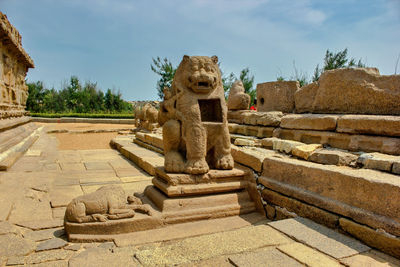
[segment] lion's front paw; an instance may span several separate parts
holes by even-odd
[[[94,220],[95,221],[101,222],[105,222],[107,221],[107,217],[105,215],[99,214],[93,214],[92,217]]]
[[[234,161],[231,155],[229,154],[224,156],[223,156],[218,159],[215,164],[215,166],[217,169],[221,169],[225,170],[232,169],[234,166]]]
[[[207,163],[204,158],[202,159],[192,159],[187,161],[186,163],[185,172],[191,174],[203,174],[208,172],[209,171],[209,167]]]
[[[165,171],[167,172],[178,173],[183,172],[183,171],[185,167],[184,160],[182,156],[179,152],[175,151],[169,151],[165,156],[165,165],[164,163]]]

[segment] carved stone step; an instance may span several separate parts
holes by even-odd
[[[243,191],[190,197],[191,196],[170,198],[153,186],[146,187],[145,193],[146,197],[161,211],[163,219],[166,223],[174,223],[197,220],[217,218],[249,213],[255,211],[255,206],[249,196],[247,191]]]

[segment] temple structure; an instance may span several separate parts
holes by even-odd
[[[0,119],[16,117],[20,117],[26,114],[25,107],[28,94],[28,89],[25,83],[25,78],[29,68],[35,67],[33,61],[22,47],[21,36],[17,30],[8,20],[6,15],[0,12]]]

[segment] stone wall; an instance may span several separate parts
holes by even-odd
[[[28,89],[25,83],[25,79],[28,69],[34,67],[34,64],[32,60],[22,47],[21,36],[17,30],[9,22],[6,15],[0,12],[0,119],[22,116],[26,114],[25,110],[28,93]]]

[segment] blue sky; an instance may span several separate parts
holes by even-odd
[[[122,0],[0,0],[0,10],[7,15],[12,24],[20,31],[24,48],[34,60],[36,67],[28,72],[28,81],[43,80],[47,87],[59,88],[72,75],[76,75],[83,81],[95,81],[104,92],[107,88],[120,90],[125,100],[144,100],[157,99],[156,86],[158,76],[150,70],[152,57],[168,57],[176,66],[184,55],[218,55],[224,73],[234,72],[237,76],[242,69],[248,66],[257,83],[276,80],[279,75],[288,78],[294,75],[294,63],[298,71],[311,76],[316,64],[321,64],[326,50],[337,51],[348,48],[350,56],[363,60],[368,66],[379,67],[381,74],[394,75],[396,60],[400,53],[400,0],[326,0],[322,1],[304,0],[170,0],[166,1]]]

